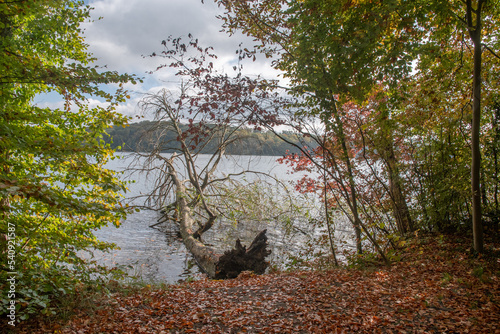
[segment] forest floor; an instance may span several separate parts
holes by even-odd
[[[63,321],[38,320],[18,329],[19,333],[248,333],[500,333],[500,244],[489,243],[486,255],[476,256],[470,251],[470,240],[456,236],[426,236],[408,242],[401,254],[401,259],[390,266],[372,265],[363,269],[341,268],[328,271],[300,271],[275,273],[259,276],[244,272],[236,279],[220,281],[206,279],[160,288],[146,286],[131,293],[117,292],[98,298],[92,308],[87,307],[75,308],[72,316]]]

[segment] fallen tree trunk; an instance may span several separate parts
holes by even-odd
[[[209,277],[218,279],[235,278],[243,271],[252,271],[258,274],[263,274],[270,263],[265,261],[265,257],[271,253],[267,248],[267,241],[266,230],[261,231],[250,245],[248,249],[240,243],[240,239],[236,240],[235,249],[227,251],[222,255],[216,253],[214,249],[203,244],[199,239],[195,238],[196,231],[194,230],[195,222],[192,215],[192,211],[188,204],[186,193],[186,189],[183,184],[179,179],[171,163],[168,163],[169,172],[176,187],[176,199],[178,210],[178,217],[181,236],[187,249],[193,254],[199,266]]]
[[[216,273],[215,278],[221,279],[228,278],[235,278],[243,271],[249,270],[254,272],[257,274],[263,274],[269,264],[264,259],[272,252],[267,249],[267,241],[266,230],[262,230],[255,238],[247,250],[242,244],[239,239],[236,240],[235,249],[226,252],[220,257],[216,266]]]

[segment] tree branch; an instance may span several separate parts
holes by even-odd
[[[493,56],[499,59],[500,59],[500,55],[499,55],[492,50],[491,48],[484,44],[482,44],[483,48],[484,48],[490,52]]]

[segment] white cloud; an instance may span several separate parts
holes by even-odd
[[[84,24],[84,36],[90,52],[97,58],[96,64],[121,73],[135,74],[144,79],[142,84],[124,86],[130,91],[132,98],[124,104],[118,107],[119,111],[130,116],[137,114],[136,104],[145,93],[165,87],[175,88],[178,81],[172,70],[165,69],[148,76],[147,72],[153,70],[163,61],[159,58],[143,57],[164,50],[161,41],[170,37],[183,37],[187,42],[188,34],[192,34],[203,47],[212,46],[219,59],[215,63],[217,69],[221,69],[227,73],[233,73],[232,67],[236,64],[238,59],[235,51],[240,43],[244,41],[244,47],[251,48],[254,44],[251,39],[241,35],[230,36],[224,32],[220,32],[222,23],[216,16],[222,13],[222,9],[217,7],[212,0],[206,0],[204,4],[199,0],[91,0],[87,3],[95,9],[91,11],[93,21]],[[276,78],[277,72],[272,69],[268,60],[263,57],[256,62],[245,61],[243,70],[246,75],[260,75],[266,78]],[[58,105],[52,96],[41,99]],[[110,91],[115,87],[111,86],[106,90]]]
[[[189,33],[199,40],[202,45],[215,47],[215,53],[220,53],[226,61],[236,60],[234,52],[243,37],[231,37],[220,31],[221,23],[215,16],[221,11],[210,1],[206,1],[204,5],[198,0],[96,0],[89,3],[94,9],[91,13],[95,20],[86,24],[85,36],[91,52],[99,58],[98,65],[106,64],[111,69],[123,72],[136,72],[140,74],[152,69],[158,64],[156,60],[149,58],[144,59],[141,55],[148,55],[155,51],[162,51],[161,42],[169,36],[186,38]]]
[[[212,46],[219,58],[218,65],[223,66],[229,70],[238,61],[235,52],[242,41],[245,47],[251,48],[254,44],[251,38],[238,34],[231,36],[221,31],[222,22],[216,16],[223,13],[222,9],[218,7],[210,0],[201,3],[201,0],[94,0],[89,2],[94,9],[91,14],[97,20],[86,25],[86,39],[90,46],[90,50],[99,60],[100,65],[106,64],[110,69],[130,73],[134,73],[142,76],[146,71],[152,70],[161,63],[161,60],[147,57],[143,57],[162,50],[161,41],[166,39],[170,36],[187,38],[189,33],[198,39],[201,46]],[[269,60],[261,58],[258,63],[247,62],[244,68],[245,73],[276,76],[271,70]]]

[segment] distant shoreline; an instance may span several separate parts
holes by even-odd
[[[300,153],[300,149],[282,140],[272,133],[268,132],[255,131],[250,129],[241,130],[241,138],[237,140],[234,144],[228,146],[225,152],[229,155],[279,156],[283,156],[289,153]],[[143,140],[144,134],[155,123],[150,121],[141,121],[143,122],[133,123],[125,127],[119,127],[117,126],[109,128],[103,138],[108,145],[113,149],[119,152],[148,152],[152,151],[152,144]],[[176,134],[172,132],[162,135],[162,143],[166,148],[162,153],[172,153],[180,151],[180,145],[176,138]],[[280,134],[290,142],[302,147],[306,145],[312,148],[317,146],[313,140],[309,138],[304,138],[291,133],[284,133]],[[196,152],[203,154],[212,154],[216,152],[218,148],[215,141],[208,143],[201,152]]]

